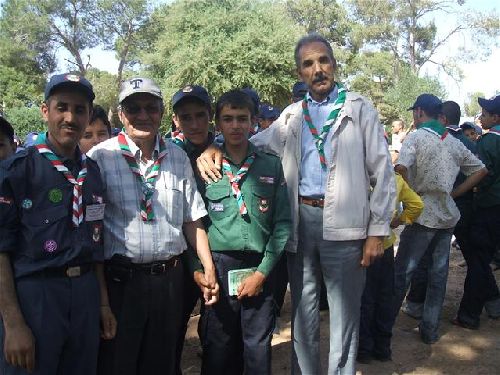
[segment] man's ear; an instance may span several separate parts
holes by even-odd
[[[42,116],[44,120],[44,121],[48,121],[49,105],[48,103],[44,102],[43,101],[40,108]]]

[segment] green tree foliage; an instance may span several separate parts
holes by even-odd
[[[428,93],[433,94],[441,98],[445,98],[446,92],[437,79],[430,77],[418,77],[410,67],[402,67],[400,77],[391,88],[388,89],[385,96],[386,106],[380,115],[389,123],[397,119],[403,119],[409,125],[412,121],[412,112],[407,109],[413,105],[418,96],[423,93]]]
[[[473,92],[475,93],[470,93],[468,96],[468,100],[464,105],[465,113],[466,115],[471,117],[475,116],[479,113],[481,112],[481,107],[480,107],[477,99],[480,97],[484,98],[485,97],[484,93],[480,92]]]
[[[22,106],[24,107],[16,107],[10,108],[5,111],[5,117],[12,125],[16,134],[23,140],[28,132],[42,132],[46,127],[45,123],[42,118],[41,112],[39,107],[34,106],[30,107]]]
[[[173,93],[186,84],[200,84],[207,88],[212,96],[216,97],[228,90],[237,87],[251,86],[260,93],[262,99],[278,105],[286,105],[289,101],[291,87],[296,80],[293,51],[296,40],[303,32],[286,13],[282,4],[269,1],[231,0],[181,0],[160,8],[154,12],[149,34],[157,37],[142,57],[149,74],[158,79],[164,91],[165,98],[170,98]]]

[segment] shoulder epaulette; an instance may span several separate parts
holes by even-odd
[[[16,153],[7,159],[4,160],[0,162],[0,167],[4,168],[5,169],[9,169],[19,160],[26,158],[28,155],[28,150],[23,150],[21,151]]]

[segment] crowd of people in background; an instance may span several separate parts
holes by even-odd
[[[467,272],[462,299],[453,324],[464,329],[479,329],[483,308],[491,319],[500,319],[500,296],[493,267],[500,242],[500,98],[479,98],[481,127],[471,122],[460,123],[460,105],[423,92],[408,110],[412,112],[412,127],[396,119],[388,137],[371,102],[338,82],[336,60],[330,44],[319,34],[308,34],[298,41],[294,54],[299,81],[291,88],[290,105],[282,110],[270,103],[261,101],[257,92],[249,87],[227,91],[214,102],[205,87],[188,83],[172,96],[172,129],[167,135],[159,133],[166,106],[158,84],[145,76],[124,80],[118,96],[118,115],[123,129],[113,129],[104,108],[94,104],[93,84],[83,77],[69,73],[52,76],[46,86],[41,110],[48,131],[28,134],[23,144],[16,138],[13,125],[0,116],[0,373],[5,374],[78,374],[127,375],[182,374],[181,359],[188,322],[197,303],[201,304],[199,327],[202,374],[271,374],[271,337],[280,331],[280,315],[288,284],[291,295],[292,374],[320,374],[320,310],[329,309],[328,374],[355,374],[356,364],[392,360],[392,331],[400,310],[420,321],[418,331],[424,345],[438,342],[441,311],[445,297],[452,237],[465,258]],[[398,249],[395,229],[403,226]]]

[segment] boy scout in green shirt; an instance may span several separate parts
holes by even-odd
[[[281,162],[277,157],[258,151],[248,141],[248,133],[255,116],[255,108],[249,96],[240,90],[233,90],[222,95],[216,106],[215,120],[225,139],[223,147],[223,177],[220,181],[207,185],[205,195],[210,222],[208,228],[209,240],[221,290],[219,302],[203,313],[201,325],[201,339],[203,346],[202,374],[219,374],[223,373],[238,374],[269,374],[271,370],[271,341],[275,318],[272,290],[272,270],[283,250],[289,235],[291,222],[290,210]]]
[[[500,225],[500,95],[492,99],[477,98],[482,110],[480,118],[482,129],[489,131],[481,137],[477,144],[478,156],[488,169],[488,174],[479,184],[475,199],[476,208],[471,226],[471,239],[473,251],[465,257],[467,264],[467,275],[464,286],[464,292],[457,315],[453,323],[464,328],[475,329],[479,328],[481,314],[484,307],[489,317],[495,319],[500,318],[500,294],[495,277],[490,267],[491,262],[497,246],[500,242],[500,233],[498,229]]]

